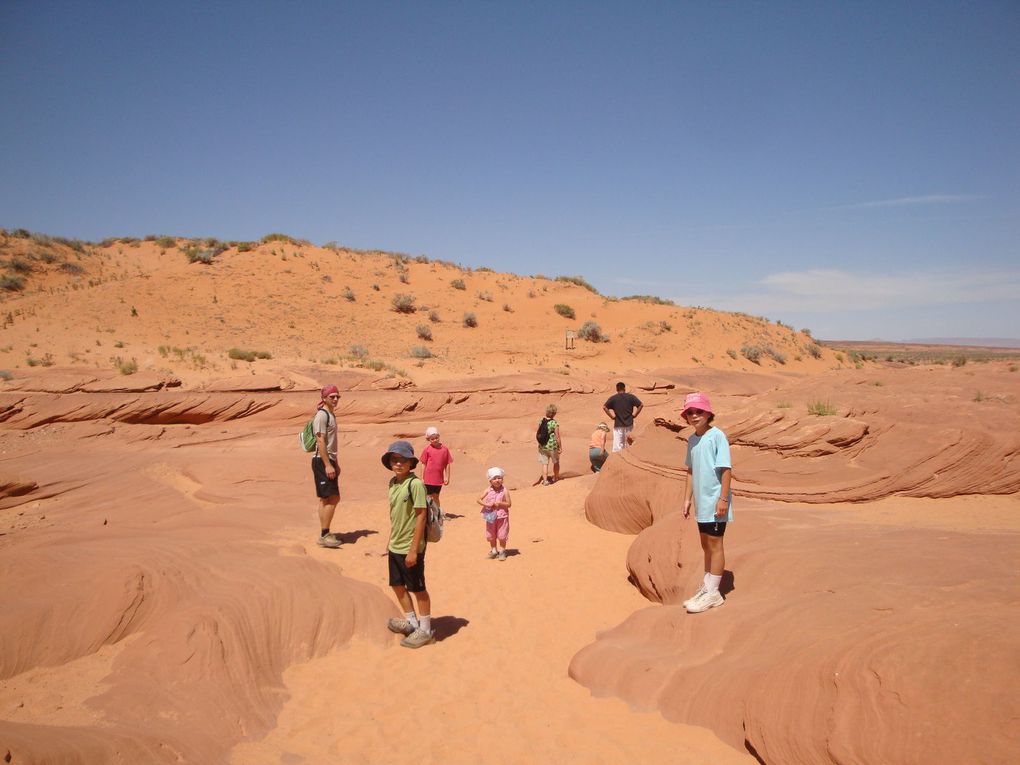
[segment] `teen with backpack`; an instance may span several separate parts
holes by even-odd
[[[536,436],[538,443],[538,460],[542,467],[542,485],[550,485],[559,479],[560,467],[560,454],[562,450],[562,441],[560,435],[559,424],[555,418],[558,410],[555,404],[551,404],[546,407],[545,416],[539,424]],[[549,474],[550,463],[554,471],[551,478]]]
[[[329,384],[321,388],[319,405],[311,423],[315,441],[315,453],[312,458],[311,464],[316,493],[319,500],[318,514],[320,521],[320,535],[317,545],[328,548],[339,548],[341,544],[340,538],[329,530],[340,498],[338,482],[339,470],[337,459],[337,424],[334,410],[339,398],[337,385]]]

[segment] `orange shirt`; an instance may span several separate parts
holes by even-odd
[[[590,442],[590,448],[605,449],[606,440],[608,433],[600,428],[596,428],[591,437]]]

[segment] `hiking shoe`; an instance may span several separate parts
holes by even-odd
[[[400,644],[405,647],[412,648],[419,648],[426,645],[431,644],[436,642],[434,631],[425,632],[419,627],[402,640]]]
[[[697,591],[689,598],[682,603],[683,607],[686,608],[696,601],[700,597],[707,592],[707,586],[703,583]]]
[[[547,479],[543,479],[541,485],[546,486],[551,485],[551,482]]]
[[[319,538],[317,544],[322,547],[336,549],[341,547],[341,542],[337,535],[333,533],[329,533]]]
[[[415,626],[405,618],[401,617],[399,618],[390,618],[387,623],[388,629],[392,632],[409,636],[416,630]]]
[[[506,550],[501,550],[498,554],[498,558],[500,561],[504,561],[507,559],[507,555]]]
[[[713,592],[706,592],[699,596],[691,603],[686,608],[688,613],[699,613],[724,604],[725,600],[718,591]]]
[[[487,555],[488,559],[494,559],[496,558],[498,554],[496,550],[490,550],[488,554]]]

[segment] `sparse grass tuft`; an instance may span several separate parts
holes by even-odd
[[[575,319],[575,314],[574,309],[570,306],[565,304],[555,304],[554,309],[559,315],[569,319]]]
[[[833,416],[837,414],[837,411],[833,405],[828,402],[816,401],[807,405],[807,411],[809,415],[822,416]]]
[[[493,297],[491,293],[487,291],[482,291],[477,294],[478,299],[489,302],[493,302]]]
[[[750,361],[755,364],[760,364],[760,361],[762,353],[762,349],[756,346],[744,345],[741,349],[741,354]]]
[[[369,353],[368,349],[361,345],[352,345],[349,349],[349,354],[354,358],[360,360],[368,359]]]
[[[355,294],[351,288],[348,286],[343,290],[342,295],[347,301],[352,302],[356,300]]]
[[[410,350],[410,356],[413,358],[424,359],[431,358],[433,355],[430,349],[424,346],[413,346]]]
[[[986,396],[982,391],[978,390],[975,394],[973,400],[975,402],[981,402],[985,400]]]
[[[10,292],[14,292],[23,290],[25,285],[25,281],[22,277],[12,274],[5,274],[0,277],[0,289]]]
[[[620,298],[620,300],[632,300],[651,304],[675,306],[674,302],[670,300],[664,299],[651,295],[632,295]]]
[[[420,339],[428,341],[432,341],[433,337],[431,329],[428,325],[424,324],[419,324],[416,328],[417,335]]]
[[[441,320],[438,313],[435,309],[431,309],[428,314],[429,320],[434,323],[439,323]]]
[[[597,290],[581,276],[556,276],[555,281],[570,283],[581,287],[596,294],[599,294]]]
[[[115,357],[115,366],[122,375],[132,375],[138,371],[138,364],[136,360],[132,358],[131,360],[123,360],[119,357]]]
[[[502,307],[504,311],[509,313],[513,313],[513,309],[510,304],[506,303],[504,303]]]
[[[476,317],[473,312],[468,312],[464,314],[463,320],[463,324],[465,327],[474,328],[478,326],[478,322]]]
[[[231,348],[228,352],[228,357],[235,360],[242,360],[248,362],[252,362],[258,359],[271,359],[272,355],[268,352],[264,351],[249,351],[236,348]]]
[[[453,279],[450,283],[453,288],[460,290],[466,290],[466,284],[462,279],[458,278],[457,279]]]

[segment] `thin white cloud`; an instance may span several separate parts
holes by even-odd
[[[827,208],[825,209],[836,210],[897,207],[932,205],[953,204],[964,203],[979,200],[985,198],[980,195],[948,194],[931,194],[927,195],[913,196],[841,205]]]
[[[974,272],[965,270],[954,272],[911,272],[892,274],[862,274],[830,269],[814,269],[800,272],[782,272],[769,275],[757,283],[757,289],[744,286],[743,290],[729,294],[677,297],[679,303],[708,305],[723,310],[739,311],[770,316],[781,316],[791,313],[822,313],[853,312],[966,304],[981,304],[1007,301],[1020,302],[1020,271]]]

